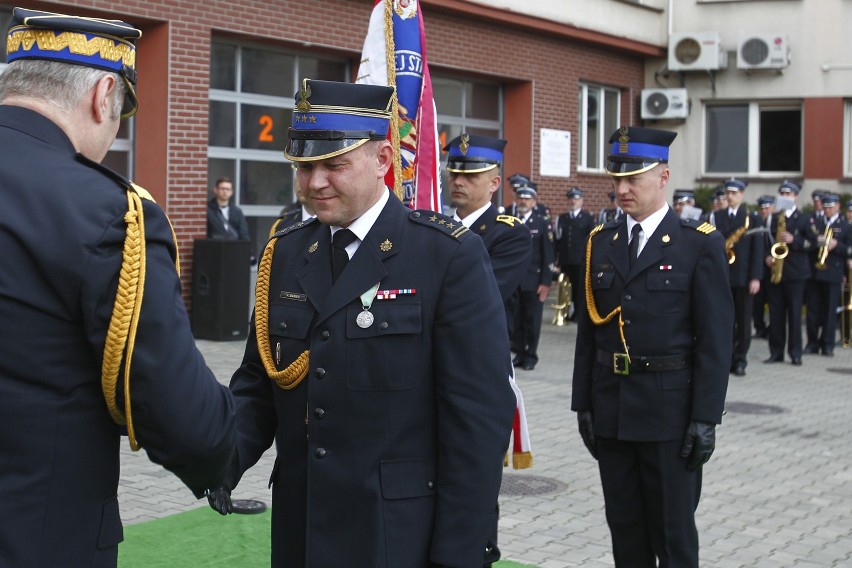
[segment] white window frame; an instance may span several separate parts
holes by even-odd
[[[800,165],[804,167],[804,109],[801,101],[728,101],[715,105],[705,105],[702,120],[702,144],[701,163],[702,175],[709,177],[724,177],[747,176],[754,179],[786,177],[797,177],[803,174],[803,170],[759,171],[760,151],[760,117],[762,111],[781,110],[798,110],[800,114],[801,125],[800,156]],[[706,162],[707,152],[707,121],[708,111],[714,106],[748,106],[748,171],[708,171]]]
[[[844,159],[844,163],[843,167],[844,177],[852,177],[852,99],[847,99],[844,104],[844,131],[843,140],[844,148],[843,153]]]
[[[605,173],[606,155],[608,154],[607,145],[610,134],[620,125],[621,89],[590,83],[580,82],[580,102],[578,111],[577,162],[577,172],[582,173]],[[588,137],[588,103],[590,90],[597,91],[599,96],[599,102],[597,112],[599,124],[603,124],[606,108],[606,92],[612,92],[617,96],[616,105],[617,109],[616,114],[619,118],[611,130],[607,129],[602,126],[599,130],[599,138],[597,142],[600,166],[588,165],[588,154],[586,141]]]

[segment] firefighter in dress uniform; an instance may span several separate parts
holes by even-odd
[[[616,566],[698,567],[698,537],[694,516],[700,497],[703,467],[715,449],[715,427],[722,419],[732,347],[733,309],[723,237],[709,223],[679,218],[666,203],[666,185],[669,179],[668,155],[675,133],[647,128],[622,127],[612,135],[607,167],[626,218],[597,227],[588,241],[583,277],[585,302],[580,310],[573,376],[572,410],[577,412],[580,433],[588,450],[598,461]]]

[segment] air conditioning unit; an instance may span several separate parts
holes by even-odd
[[[727,68],[727,52],[722,49],[720,36],[719,32],[693,32],[691,33],[673,33],[670,37],[668,53],[668,69],[674,71],[705,70],[715,70]]]
[[[787,67],[790,61],[790,55],[787,34],[759,34],[740,38],[737,51],[737,68],[742,69],[779,69]]]
[[[689,113],[687,90],[683,88],[671,88],[667,89],[643,89],[641,93],[641,108],[640,115],[642,119],[664,120],[669,119],[686,119]]]

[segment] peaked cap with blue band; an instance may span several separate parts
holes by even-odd
[[[822,195],[822,202],[824,206],[831,206],[839,204],[840,196],[837,194],[829,192],[824,192]]]
[[[121,77],[127,88],[127,93],[122,110],[122,118],[133,116],[139,107],[135,89],[137,80],[135,40],[141,37],[142,32],[124,21],[82,17],[42,11],[14,8],[12,22],[7,37],[7,58],[9,63],[21,60],[48,60],[90,67],[116,73]]]
[[[390,120],[394,87],[303,79],[301,87],[295,98],[296,106],[293,112],[292,126],[288,130],[288,143],[284,153],[287,158],[296,162],[314,161],[329,158],[353,150],[371,140],[386,140]]]
[[[801,189],[800,185],[792,181],[784,179],[779,186],[778,191],[780,193],[789,191],[797,195],[800,193]]]
[[[676,136],[674,132],[648,128],[624,126],[615,131],[610,137],[611,149],[605,170],[612,176],[619,177],[634,175],[647,171],[660,163],[668,163],[669,147]]]
[[[506,140],[484,136],[464,133],[450,141],[443,149],[448,153],[447,171],[454,173],[476,173],[490,170],[499,166],[503,159],[503,150],[507,144]]]

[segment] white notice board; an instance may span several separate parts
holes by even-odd
[[[571,135],[570,131],[541,128],[540,133],[540,167],[539,176],[570,177],[571,173],[570,161],[571,151]]]

